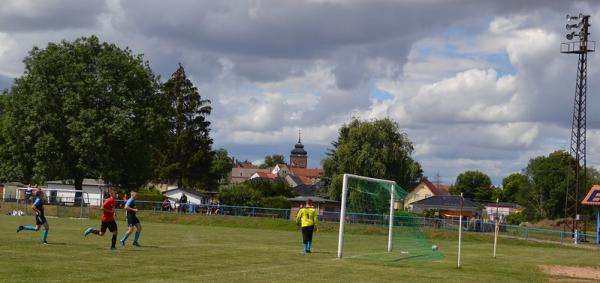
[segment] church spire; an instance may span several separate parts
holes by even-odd
[[[300,145],[301,141],[301,129],[299,129],[298,132],[298,142]]]

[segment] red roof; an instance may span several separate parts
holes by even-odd
[[[292,174],[299,177],[316,178],[320,178],[323,174],[323,170],[318,168],[305,168],[293,167],[289,167],[290,170]]]
[[[311,179],[307,177],[303,176],[295,176],[305,185],[312,185],[313,183]]]
[[[433,195],[440,196],[445,196],[450,195],[449,190],[449,186],[445,185],[439,185],[437,186],[432,183],[428,180],[427,179],[423,179],[422,182],[432,191]]]
[[[278,177],[277,174],[275,174],[267,172],[258,172],[255,174],[257,174],[259,178],[274,179],[276,179]]]

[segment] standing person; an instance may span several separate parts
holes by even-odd
[[[44,226],[44,230],[42,234],[42,243],[47,245],[47,238],[49,229],[49,225],[45,217],[44,212],[44,192],[40,189],[33,189],[32,192],[32,196],[35,197],[33,204],[31,207],[34,211],[36,215],[36,226],[19,226],[17,229],[17,233],[23,230],[38,231],[42,225]]]
[[[136,215],[137,210],[135,203],[137,196],[136,192],[132,191],[130,194],[130,197],[125,204],[126,217],[128,226],[127,232],[122,236],[124,237],[120,240],[120,244],[125,247],[125,242],[133,231],[133,228],[135,225],[136,231],[132,245],[139,247],[139,238],[142,228],[141,224],[139,220]]]
[[[127,194],[125,193],[122,200],[121,208],[124,208],[127,201],[128,201]]]
[[[184,192],[182,194],[179,200],[179,208],[181,212],[181,213],[185,213],[185,208],[187,201],[187,197]]]
[[[308,199],[305,207],[299,210],[296,216],[296,223],[301,226],[304,248],[304,253],[311,253],[312,241],[313,233],[315,230],[318,231],[317,225],[318,225],[317,213],[315,209],[312,205],[312,200]]]
[[[113,188],[109,188],[110,197],[106,199],[102,205],[103,214],[101,218],[101,229],[99,230],[94,229],[91,227],[87,228],[85,232],[84,231],[84,236],[87,236],[91,233],[101,236],[103,236],[108,228],[109,231],[112,232],[111,247],[112,251],[116,249],[116,242],[118,230],[116,221],[115,220],[116,213],[115,209],[117,206],[117,201],[116,190]]]

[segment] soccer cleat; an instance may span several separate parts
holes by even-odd
[[[24,226],[18,226],[17,230],[15,231],[18,233],[23,230],[24,230]]]
[[[93,229],[91,227],[87,229],[86,229],[83,235],[84,235],[84,237],[88,236],[91,232],[92,234]]]
[[[120,242],[121,246],[123,246],[124,248],[125,244],[125,241],[123,240],[118,241]]]
[[[43,241],[42,244],[44,245],[48,245],[48,242],[47,241]]]
[[[137,242],[133,242],[132,245],[137,247],[141,247],[141,245]]]
[[[111,247],[110,250],[116,250],[116,247]]]

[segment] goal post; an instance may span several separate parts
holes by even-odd
[[[338,252],[337,257],[342,259],[346,217],[348,206],[347,207],[348,197],[348,186],[350,178],[358,180],[368,181],[369,182],[382,183],[390,185],[389,217],[388,218],[388,235],[387,252],[391,252],[393,243],[392,239],[393,237],[394,206],[396,190],[399,187],[395,181],[374,178],[350,174],[344,174],[343,176],[340,218],[338,245]]]
[[[44,193],[44,203],[45,207],[44,212],[46,216],[81,218],[89,218],[89,213],[90,205],[96,205],[97,199],[90,199],[89,193],[81,190],[55,189],[40,188]],[[27,215],[31,213],[29,207],[33,204],[34,196],[28,197],[28,190],[32,191],[38,188],[17,188],[16,193],[16,211],[22,210]]]

